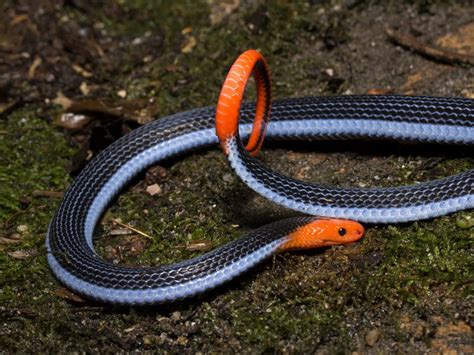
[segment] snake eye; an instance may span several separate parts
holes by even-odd
[[[346,233],[347,232],[345,228],[339,228],[338,233],[340,236],[344,236]]]

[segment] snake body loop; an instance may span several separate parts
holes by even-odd
[[[296,231],[319,220],[314,217],[299,217],[265,226],[238,240],[197,258],[176,264],[158,267],[132,268],[111,264],[101,259],[94,251],[92,239],[95,226],[112,200],[133,177],[151,165],[196,149],[217,145],[218,141],[214,129],[214,107],[205,107],[165,117],[139,128],[115,142],[93,159],[70,186],[49,226],[46,242],[50,267],[60,281],[78,293],[100,301],[127,304],[145,304],[169,301],[191,296],[223,283],[241,273],[280,249]],[[340,97],[314,97],[280,100],[274,102],[272,108],[272,121],[268,123],[266,138],[282,140],[337,139],[387,139],[448,144],[474,145],[474,100],[458,98],[387,96],[344,96]],[[223,141],[233,168],[251,188],[280,204],[306,213],[378,223],[404,222],[433,217],[474,207],[474,170],[437,180],[410,186],[370,189],[337,188],[301,182],[270,171],[247,153],[238,139],[231,135]],[[244,104],[240,111],[242,117],[239,129],[243,139],[250,137],[254,104]],[[358,233],[354,240],[360,238],[361,234],[358,224],[350,225]]]

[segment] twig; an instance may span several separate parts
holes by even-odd
[[[12,100],[14,101],[4,102],[0,102],[0,118],[2,115],[6,115],[12,111],[18,105],[20,101],[18,100]],[[0,133],[2,134],[6,133],[6,130],[2,130]]]
[[[59,198],[61,198],[65,195],[63,194],[65,193],[56,191],[40,190],[35,190],[32,192],[32,196],[37,197]]]
[[[116,219],[113,219],[112,221],[117,224],[136,233],[149,239],[153,239],[150,235],[146,234],[146,233],[139,230]]]
[[[402,33],[393,29],[386,27],[385,32],[390,39],[402,46],[410,49],[423,55],[445,63],[454,64],[463,64],[474,65],[474,56],[450,51],[424,43],[420,41],[412,35],[406,33]]]

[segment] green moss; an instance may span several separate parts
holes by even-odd
[[[21,197],[31,197],[31,193],[35,190],[62,190],[69,180],[65,167],[68,163],[68,159],[71,155],[71,150],[67,145],[62,135],[46,122],[37,118],[35,112],[35,108],[31,107],[23,110],[19,110],[10,116],[6,122],[0,121],[1,138],[0,143],[0,183],[2,187],[0,191],[0,223],[4,222],[15,213],[22,211],[21,204]]]
[[[471,230],[459,228],[454,218],[444,217],[430,223],[424,222],[419,222],[407,227],[389,227],[376,234],[374,240],[368,240],[370,244],[366,253],[372,253],[383,247],[383,258],[381,264],[369,272],[358,276],[355,281],[358,287],[353,289],[357,297],[372,303],[385,302],[389,304],[402,304],[423,305],[430,300],[433,288],[449,284],[451,290],[462,288],[466,293],[465,280],[472,279],[474,272],[472,268],[472,249],[473,235]],[[461,214],[469,214],[467,211]]]
[[[335,336],[339,338],[340,344],[349,343],[346,337],[347,331],[343,319],[339,313],[329,309],[320,308],[312,302],[308,304],[303,303],[290,305],[291,304],[280,304],[261,310],[257,310],[253,307],[250,308],[244,307],[237,309],[232,312],[232,326],[236,328],[237,334],[246,342],[252,346],[256,346],[264,351],[274,351],[280,348],[284,344],[293,342],[297,339],[302,351],[314,351],[320,343],[326,341],[330,338]]]
[[[49,221],[58,203],[58,199],[35,197],[31,194],[35,190],[63,191],[70,180],[67,169],[72,150],[67,144],[62,134],[45,121],[38,118],[37,107],[27,107],[13,113],[4,121],[0,121],[0,186],[0,223],[3,227],[1,235],[8,238],[12,237],[17,239],[18,243],[3,245],[4,252],[0,256],[1,289],[0,300],[4,302],[11,301],[20,303],[30,297],[31,287],[44,287],[47,280],[43,275],[49,275],[44,252],[44,239]],[[25,261],[6,253],[20,252],[25,255]]]

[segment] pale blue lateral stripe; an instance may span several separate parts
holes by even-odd
[[[464,127],[445,125],[374,120],[358,120],[354,119],[348,120],[324,120],[320,119],[316,120],[309,119],[307,120],[272,122],[269,123],[267,136],[272,137],[291,137],[306,138],[326,136],[338,136],[345,135],[349,137],[360,137],[389,138],[397,140],[412,140],[424,142],[434,142],[474,144],[474,127]]]
[[[48,260],[51,268],[60,281],[76,292],[103,302],[135,304],[147,304],[179,300],[179,299],[193,296],[212,288],[216,287],[248,270],[265,259],[276,251],[287,239],[283,238],[274,241],[266,245],[252,253],[221,269],[216,272],[197,279],[172,286],[141,290],[117,289],[102,287],[80,279],[70,273],[59,264],[52,253],[48,253]]]
[[[474,127],[460,127],[456,126],[373,120],[308,119],[293,121],[277,121],[269,123],[267,138],[283,138],[308,139],[322,137],[367,137],[391,138],[399,140],[406,140],[470,144],[474,143]],[[221,284],[250,268],[276,251],[285,239],[281,239],[271,243],[214,273],[198,279],[178,285],[146,290],[129,290],[106,288],[85,281],[74,276],[58,263],[53,253],[48,252],[48,261],[53,271],[63,283],[78,293],[103,301],[118,303],[140,304],[169,301],[194,295]],[[238,158],[235,146],[230,146],[230,163],[237,173],[253,190],[279,204],[308,214],[353,219],[364,222],[380,222],[387,223],[429,218],[463,209],[474,208],[474,194],[434,203],[428,203],[422,206],[382,209],[324,207],[306,205],[279,196],[258,181],[245,167]],[[156,144],[125,162],[105,184],[94,199],[86,217],[85,226],[85,236],[88,246],[94,251],[92,237],[96,224],[113,197],[117,195],[128,181],[149,166],[162,160],[188,150],[218,143],[213,127],[179,136]],[[251,130],[251,124],[246,124],[239,127],[244,140]],[[48,232],[46,243],[48,251],[51,251]]]
[[[355,136],[390,137],[388,138],[428,141],[437,141],[455,143],[468,143],[474,141],[474,128],[462,128],[454,126],[400,122],[369,120],[350,120],[350,126],[346,120],[313,120],[269,122],[267,137],[272,138],[297,136],[307,138],[325,136],[335,136],[340,135]],[[211,128],[183,135],[158,144],[140,153],[124,164],[104,186],[94,200],[88,213],[85,225],[85,232],[88,244],[93,250],[92,241],[93,230],[100,216],[110,201],[132,177],[145,168],[180,152],[212,144],[217,144],[218,140],[215,134],[215,129]],[[317,208],[297,208],[297,210],[310,214],[323,215],[327,212],[329,216],[336,216],[332,210]],[[243,140],[249,134],[252,124],[240,125],[240,130]],[[337,217],[356,218],[353,211],[350,216],[345,216],[345,209],[338,209]],[[420,211],[418,215],[426,215],[428,219],[433,214]],[[260,187],[252,187],[256,192],[261,193]],[[452,211],[452,207],[445,210]],[[455,205],[463,202],[459,201]]]
[[[249,187],[260,195],[278,204],[293,210],[312,215],[339,218],[352,219],[360,222],[375,223],[398,223],[431,218],[455,212],[461,210],[474,208],[474,194],[457,197],[437,202],[432,202],[417,206],[410,206],[395,208],[368,208],[362,207],[356,208],[323,206],[310,204],[290,199],[273,191],[255,177],[251,171],[247,169],[240,158],[237,146],[234,139],[228,139],[227,144],[229,159],[232,167],[236,173],[245,183]]]

